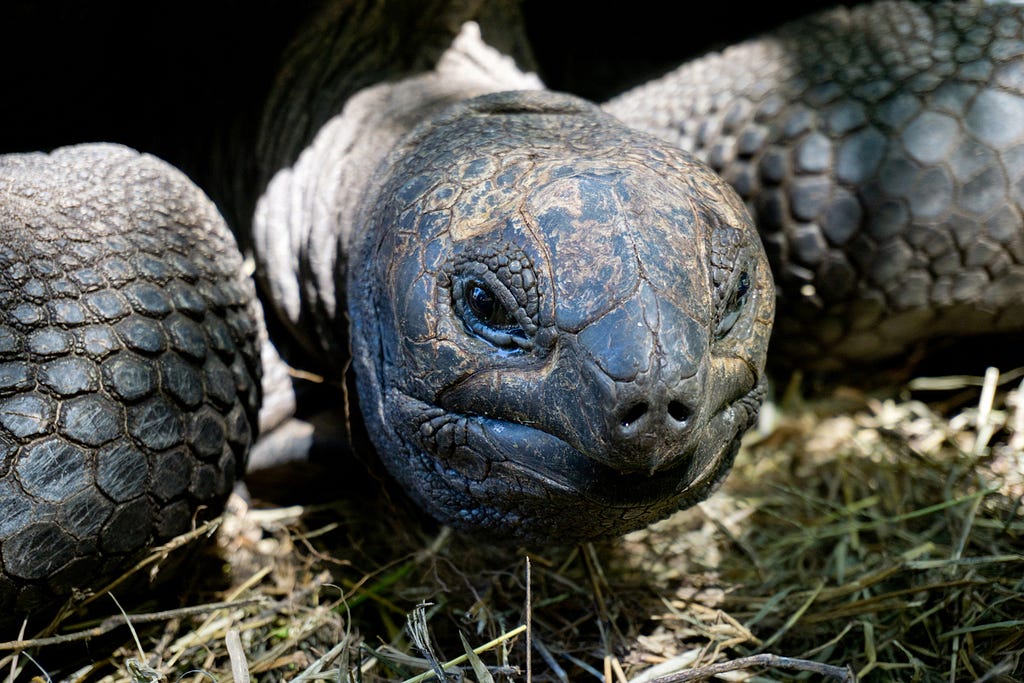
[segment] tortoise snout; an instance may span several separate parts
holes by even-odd
[[[584,355],[589,359],[590,375],[599,389],[604,431],[599,438],[601,446],[590,451],[590,456],[621,473],[644,472],[651,474],[678,464],[693,450],[694,433],[704,411],[707,346],[707,334],[703,325],[669,297],[644,284],[636,294],[579,333],[578,339]]]
[[[633,439],[645,433],[660,431],[670,434],[678,433],[686,429],[694,412],[693,407],[684,400],[673,398],[666,401],[650,402],[646,400],[637,400],[624,406],[619,413],[620,417],[617,431],[621,439]]]
[[[692,450],[692,434],[698,418],[700,394],[699,379],[695,377],[680,381],[670,388],[660,381],[631,386],[619,393],[618,405],[610,413],[609,434],[612,446],[606,458],[607,464],[623,472],[643,471],[652,474],[675,465]]]

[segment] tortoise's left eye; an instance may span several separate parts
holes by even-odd
[[[748,298],[750,286],[750,279],[747,271],[742,271],[739,276],[734,289],[726,305],[722,316],[715,330],[715,339],[722,339],[729,333],[737,321]]]

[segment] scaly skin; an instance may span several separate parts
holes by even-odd
[[[768,251],[780,296],[773,356],[804,367],[838,368],[852,361],[869,361],[903,353],[914,344],[935,336],[1024,331],[1024,11],[1018,6],[885,2],[827,12],[694,62],[607,103],[606,110],[631,125],[695,152],[732,184],[750,207]]]
[[[0,156],[0,598],[0,625],[43,606],[52,611],[56,598],[112,579],[143,551],[190,529],[198,509],[214,516],[242,472],[254,432],[259,399],[258,322],[253,286],[241,273],[241,257],[214,206],[183,175],[162,162],[115,145],[87,145],[41,154]]]

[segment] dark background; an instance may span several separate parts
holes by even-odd
[[[244,0],[151,2],[56,0],[37,2],[7,0],[0,10],[0,151],[47,150],[60,145],[91,141],[119,141],[175,161],[184,147],[194,147],[229,121],[249,120],[258,112],[273,77],[281,51],[321,0]],[[667,70],[687,58],[741,39],[830,3],[822,0],[779,3],[701,3],[699,13],[692,4],[644,1],[608,4],[578,0],[526,0],[523,5],[528,34],[543,77],[551,88],[570,91],[599,101]]]

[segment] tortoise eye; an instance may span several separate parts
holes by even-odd
[[[473,313],[482,321],[487,322],[491,320],[497,310],[498,304],[492,292],[482,283],[478,281],[471,281],[467,284],[465,297]]]
[[[494,290],[490,284],[478,277],[472,277],[465,280],[456,288],[454,305],[457,312],[470,332],[494,345],[504,349],[524,348],[528,343],[526,334],[513,311]],[[510,294],[507,298],[514,301]]]
[[[467,282],[465,289],[465,298],[471,311],[481,323],[493,328],[502,329],[516,324],[514,319],[497,298],[486,283],[475,279]]]
[[[715,339],[723,339],[731,330],[739,318],[749,293],[750,281],[748,273],[744,270],[739,276],[734,289],[727,303],[720,321],[715,331]]]

